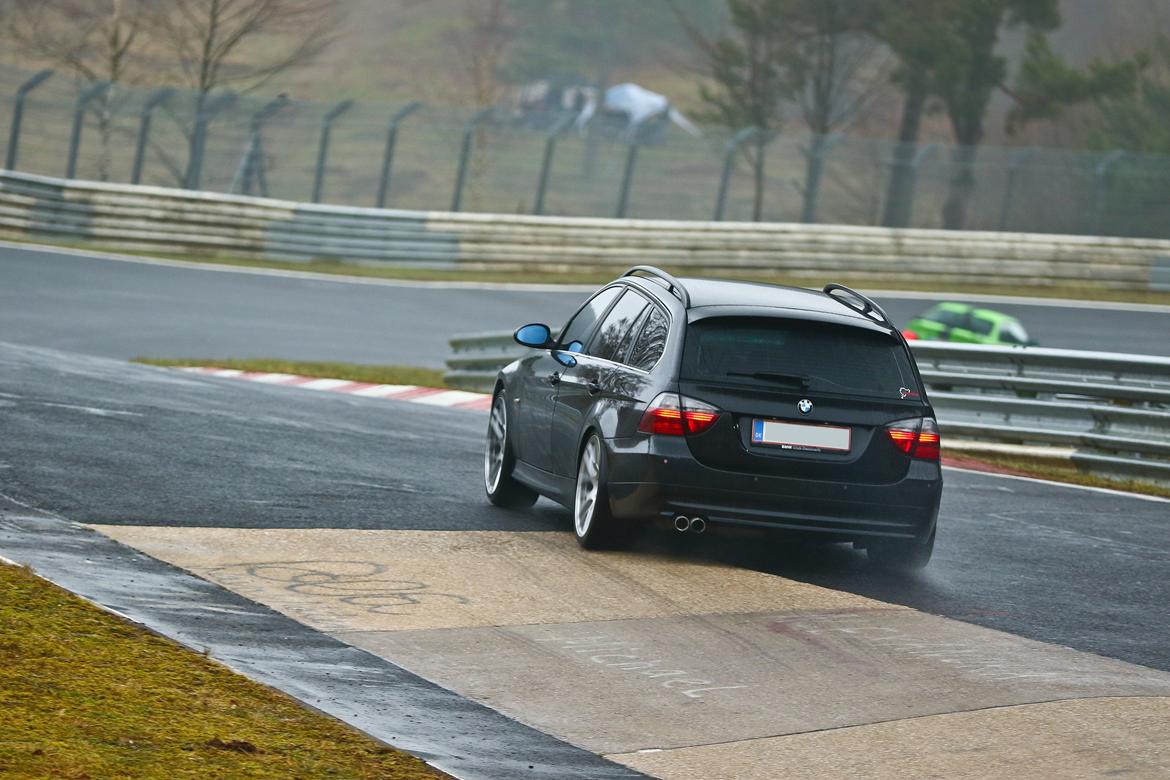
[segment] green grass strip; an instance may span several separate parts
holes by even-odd
[[[23,568],[0,563],[0,775],[5,778],[104,778],[127,777],[164,780],[219,778],[281,780],[292,778],[391,778],[403,780],[444,777],[414,757],[388,747],[339,722],[304,707],[291,698],[237,674],[216,663],[101,610]]]

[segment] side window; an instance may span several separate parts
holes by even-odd
[[[620,287],[612,287],[602,290],[590,299],[563,329],[559,341],[560,345],[567,345],[574,340],[584,342],[601,316],[622,291]]]
[[[969,321],[969,327],[971,331],[980,335],[989,335],[993,332],[995,325],[993,321],[986,319],[977,315],[973,315]]]
[[[939,307],[934,311],[933,316],[928,315],[928,319],[939,322],[948,327],[963,327],[965,316],[959,312]]]
[[[669,329],[669,322],[665,314],[656,306],[652,306],[641,331],[634,343],[627,362],[633,367],[647,371],[654,367],[661,356],[664,349]]]
[[[647,300],[636,292],[626,291],[606,316],[588,348],[587,353],[597,357],[616,362],[623,362],[633,335],[633,327],[647,304]]]

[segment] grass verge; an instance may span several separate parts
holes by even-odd
[[[387,384],[416,385],[424,387],[445,387],[442,370],[407,366],[384,366],[329,362],[301,362],[269,358],[247,359],[171,359],[136,357],[132,362],[165,367],[185,367],[208,366],[253,372],[294,374],[304,376],[342,379],[373,384]]]
[[[1080,471],[1072,463],[1062,459],[1037,458],[1000,453],[959,451],[954,453],[944,452],[944,464],[965,468],[971,468],[1072,484],[1130,492],[1166,498],[1170,498],[1170,487],[1143,481],[1110,478]]]
[[[0,563],[0,705],[4,713],[0,727],[0,776],[7,778],[96,778],[130,777],[166,780],[216,777],[267,780],[295,778],[393,778],[403,780],[446,777],[414,757],[388,747],[273,690],[234,673],[216,663],[105,612],[20,567]]]
[[[474,282],[599,285],[612,280],[619,269],[580,271],[549,266],[518,269],[514,268],[464,267],[445,269],[398,265],[352,263],[334,259],[320,259],[304,262],[259,260],[220,255],[199,255],[118,249],[117,254],[217,265],[251,268],[262,268],[403,281]],[[897,290],[948,293],[961,293],[1144,303],[1170,305],[1170,292],[1109,290],[1094,284],[1031,286],[993,284],[985,285],[959,284],[919,279],[876,280],[851,277],[847,274],[826,274],[824,279],[757,271],[738,272],[725,270],[708,272],[698,269],[674,268],[667,263],[665,270],[687,275],[701,275],[809,287],[831,280],[868,291]],[[98,248],[77,244],[47,244],[82,250]],[[38,246],[47,243],[11,238],[4,239]]]

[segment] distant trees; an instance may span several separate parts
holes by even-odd
[[[826,136],[852,121],[866,101],[873,85],[868,78],[877,61],[878,43],[867,35],[874,13],[873,0],[728,0],[730,31],[712,40],[681,12],[676,13],[707,60],[710,83],[702,85],[699,91],[712,119],[732,128],[754,127],[759,130],[747,152],[754,170],[753,219],[760,220],[765,186],[764,163],[766,141],[781,128],[787,107],[795,103],[812,133],[804,190],[804,217],[810,219],[822,168],[821,146]]]
[[[1136,60],[1110,64],[1095,62],[1083,73],[1068,67],[1048,47],[1046,35],[1060,26],[1059,0],[902,0],[885,4],[873,32],[901,59],[895,78],[904,93],[904,106],[898,139],[901,143],[887,195],[884,223],[891,226],[906,225],[912,172],[905,161],[918,139],[920,121],[929,99],[938,99],[948,117],[956,145],[952,156],[952,174],[942,212],[942,226],[956,230],[966,226],[969,203],[975,187],[974,162],[985,132],[986,115],[993,94],[1001,89],[1018,102],[1009,120],[1014,124],[1041,117],[1053,117],[1069,105],[1131,90],[1140,63]],[[996,46],[1003,31],[1017,27],[1026,28],[1029,40],[1019,68],[1019,88],[1012,88],[1007,60]]]

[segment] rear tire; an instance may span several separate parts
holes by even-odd
[[[595,432],[588,437],[579,457],[577,478],[573,506],[574,529],[578,544],[584,549],[601,549],[620,545],[624,540],[622,532],[624,527],[611,513],[606,481],[607,465],[605,457],[605,448],[600,438]]]
[[[927,566],[932,556],[935,540],[936,532],[933,528],[927,539],[875,539],[867,543],[866,551],[869,561],[880,569],[902,573],[910,573],[920,571]]]
[[[533,506],[539,496],[536,492],[516,480],[512,475],[515,462],[511,447],[507,411],[506,394],[501,390],[495,395],[490,413],[484,462],[484,473],[485,491],[489,502],[496,506],[507,508],[520,508]]]

